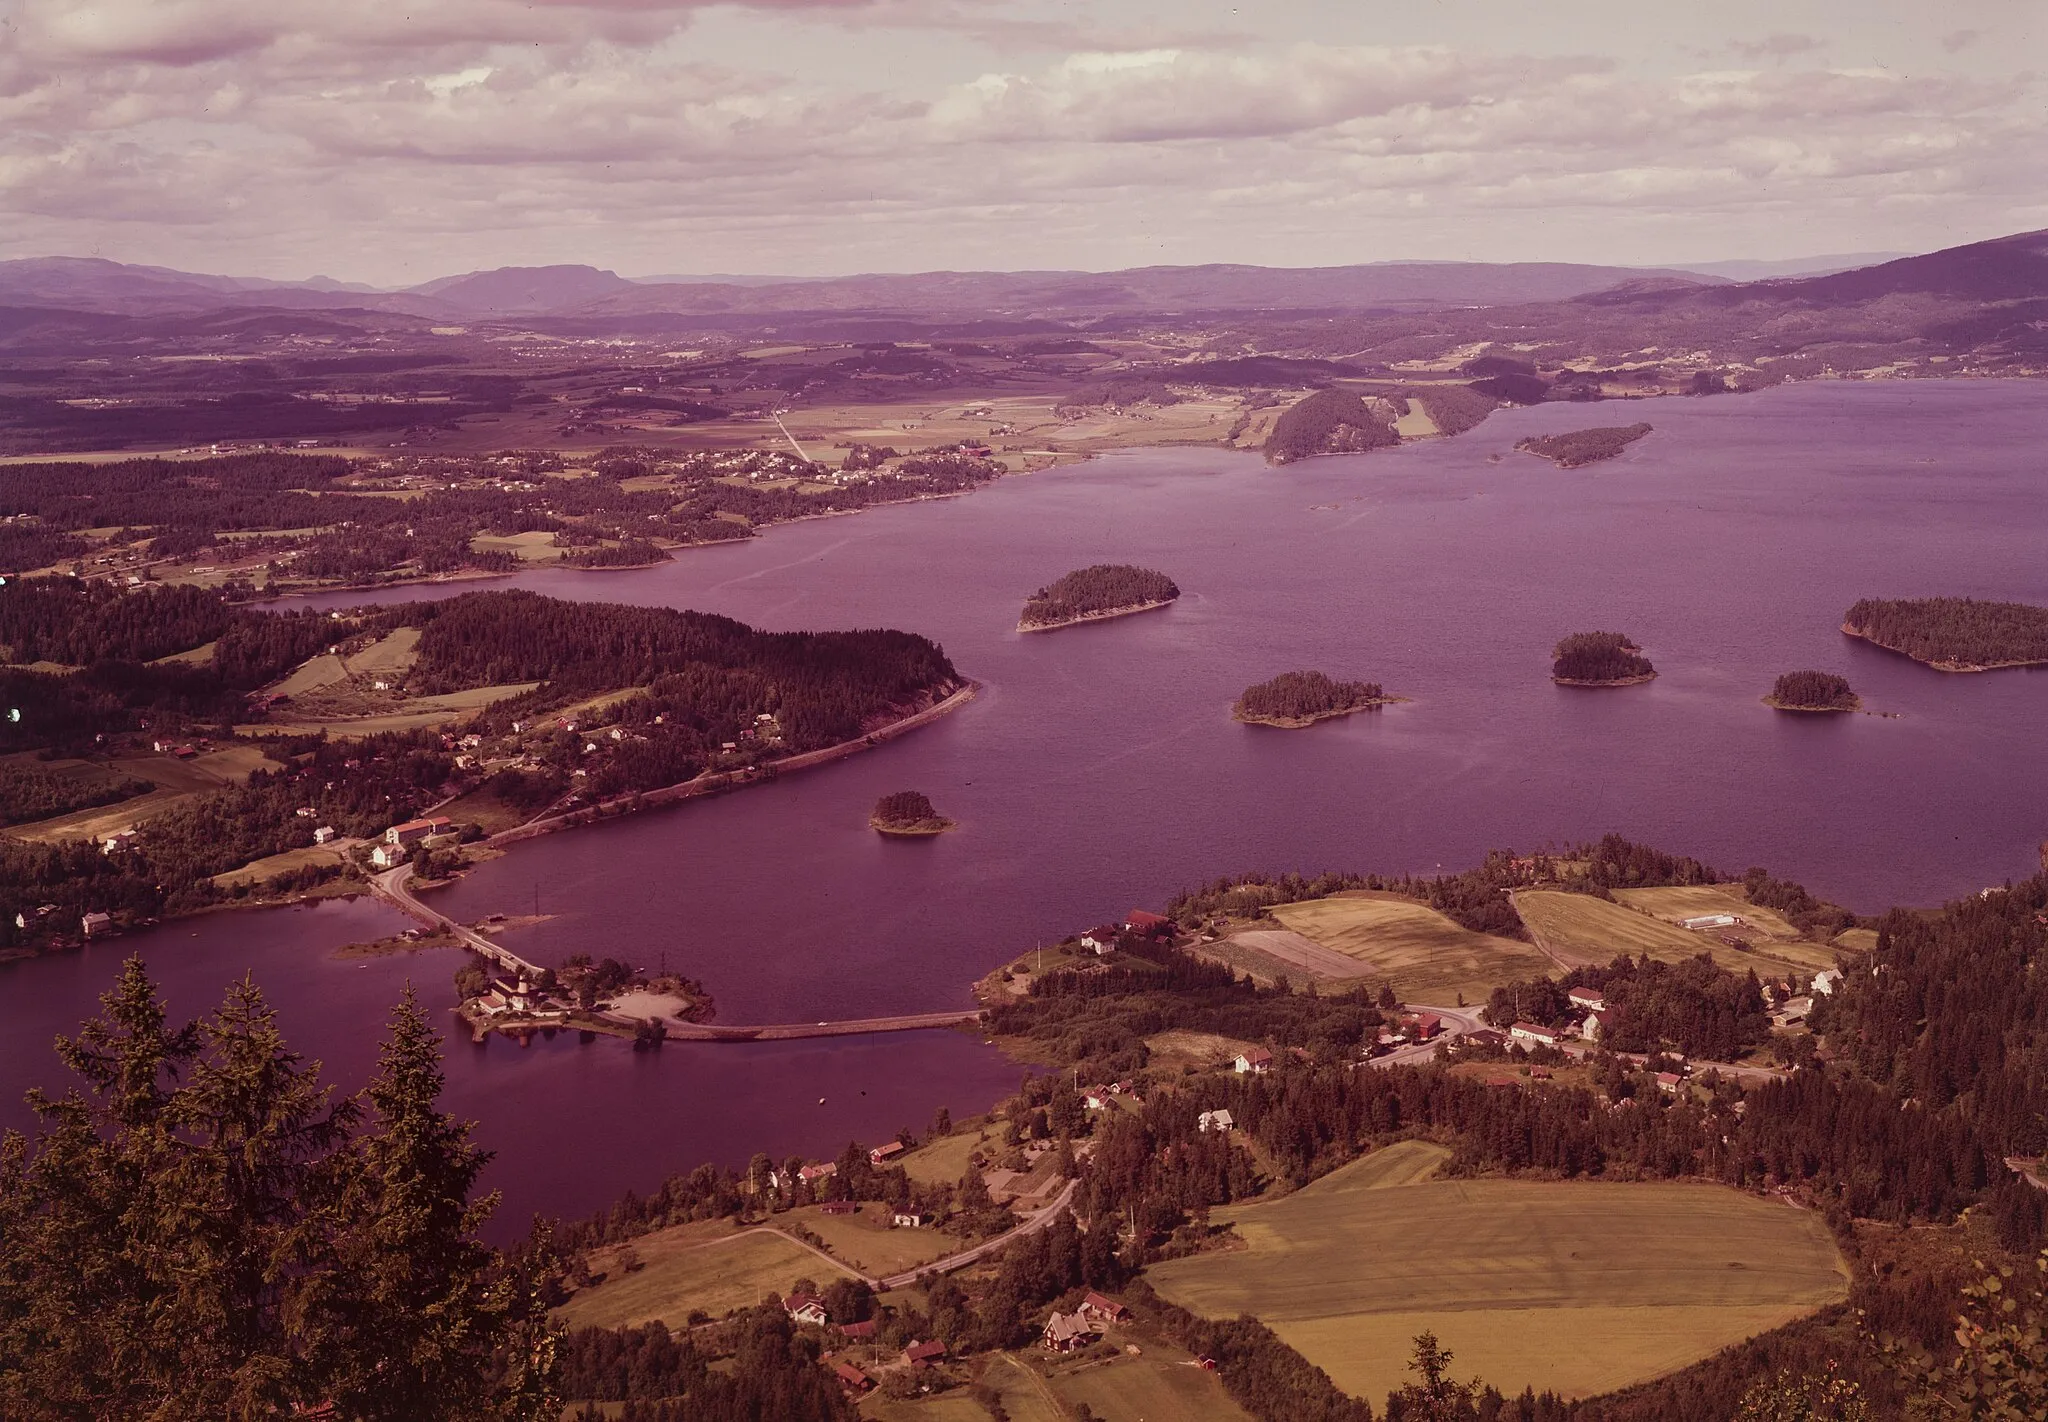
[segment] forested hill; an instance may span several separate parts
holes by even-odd
[[[1360,452],[1399,444],[1399,437],[1391,423],[1351,391],[1332,387],[1307,397],[1285,411],[1275,423],[1263,451],[1270,463],[1281,464],[1320,454]]]
[[[546,684],[526,706],[558,704],[603,691],[644,686],[688,702],[686,721],[726,720],[728,711],[774,712],[789,751],[809,750],[856,737],[893,711],[959,685],[959,675],[938,645],[912,633],[882,629],[836,632],[764,633],[729,618],[675,609],[559,600],[524,591],[492,591],[387,609],[374,620],[379,627],[419,626],[421,635],[409,686],[415,695],[530,681]]]

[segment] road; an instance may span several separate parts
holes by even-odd
[[[947,1273],[977,1262],[1018,1238],[1043,1230],[1068,1207],[1078,1188],[1079,1181],[1069,1181],[1051,1203],[1007,1232],[981,1244],[881,1280],[880,1287],[888,1290],[913,1284],[920,1276],[929,1273]]]
[[[1443,1031],[1433,1040],[1400,1048],[1384,1056],[1370,1059],[1369,1065],[1390,1066],[1413,1064],[1433,1059],[1438,1045],[1480,1029],[1484,1025],[1476,1008],[1460,1008],[1405,1004],[1404,1010],[1411,1013],[1429,1013],[1439,1016],[1443,1024]]]
[[[411,892],[409,887],[413,869],[409,863],[373,876],[371,880],[373,891],[390,902],[402,912],[422,923],[451,934],[467,947],[496,963],[505,970],[535,979],[539,977],[540,969],[502,946],[421,903]]]

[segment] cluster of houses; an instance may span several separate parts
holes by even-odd
[[[511,1015],[542,1021],[565,1020],[570,1016],[570,1008],[546,995],[521,975],[518,979],[492,978],[486,992],[472,1001],[471,1007],[488,1019]]]
[[[1119,948],[1127,935],[1143,937],[1158,937],[1170,935],[1174,926],[1171,919],[1143,909],[1132,909],[1122,922],[1103,925],[1090,929],[1079,937],[1079,947],[1099,957],[1108,956]]]
[[[1041,1345],[1051,1353],[1068,1353],[1096,1342],[1112,1327],[1128,1322],[1129,1312],[1121,1303],[1090,1290],[1070,1313],[1053,1312],[1041,1331]],[[912,1340],[893,1361],[883,1365],[877,1355],[867,1368],[845,1356],[833,1362],[831,1370],[850,1395],[860,1396],[877,1386],[872,1369],[901,1367],[915,1374],[945,1361],[948,1349],[938,1340]],[[783,1300],[783,1308],[793,1323],[832,1329],[847,1343],[872,1342],[876,1335],[876,1322],[872,1319],[834,1325],[823,1298],[807,1293],[795,1293]]]
[[[430,850],[454,846],[460,842],[460,835],[452,819],[446,815],[409,820],[386,829],[383,842],[373,848],[370,856],[373,867],[382,870],[396,867],[410,859],[413,849],[421,845]]]

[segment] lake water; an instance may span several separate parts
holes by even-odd
[[[556,917],[507,941],[544,962],[581,950],[689,972],[713,988],[723,1021],[788,1021],[960,1006],[972,978],[1021,951],[1217,875],[1253,868],[1419,871],[1470,866],[1490,847],[1531,848],[1615,831],[1737,871],[1758,863],[1862,911],[1933,902],[2031,872],[2048,826],[2048,673],[1946,676],[1841,635],[1841,613],[1859,597],[1953,594],[2048,603],[2048,391],[2028,383],[1805,384],[1747,397],[1505,411],[1460,439],[1268,470],[1256,457],[1201,449],[1133,451],[952,499],[798,524],[638,573],[538,572],[511,581],[551,594],[699,608],[773,629],[896,626],[933,636],[984,692],[962,712],[875,751],[779,782],[521,845],[436,899],[457,918],[540,908]],[[1019,1071],[969,1037],[929,1034],[746,1046],[676,1046],[638,1057],[615,1041],[452,1048],[450,1103],[480,1120],[511,1215],[587,1211],[701,1160],[812,1151],[985,1106]],[[85,1012],[122,952],[141,946],[187,1008],[247,968],[272,992],[296,1041],[354,1085],[370,1068],[373,1030],[405,976],[449,1002],[450,954],[337,961],[333,946],[391,930],[389,911],[359,903],[206,918],[75,956],[0,969],[0,1102],[50,1071],[47,1039]],[[1028,637],[1013,631],[1022,598],[1062,572],[1096,561],[1131,561],[1168,571],[1185,595],[1163,612]],[[1307,666],[1384,685],[1411,702],[1293,733],[1235,725],[1227,708],[1247,683]],[[1662,673],[1651,685],[1603,693],[1548,682],[1548,649],[1564,633],[1598,627],[1631,633]],[[1520,436],[1637,419],[1657,430],[1618,460],[1571,472],[1511,450]],[[1808,667],[1843,672],[1879,716],[1794,718],[1758,704],[1778,672]],[[933,841],[884,841],[864,824],[876,797],[920,789],[962,827]]]

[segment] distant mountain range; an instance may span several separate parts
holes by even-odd
[[[1081,315],[1095,313],[1489,305],[1561,300],[1644,280],[1712,284],[1727,278],[1687,271],[1557,263],[1510,264],[1393,262],[1326,268],[1274,268],[1238,265],[1145,268],[1114,272],[944,272],[828,278],[624,278],[611,271],[580,265],[512,267],[440,278],[397,292],[325,280],[284,282],[195,274],[88,257],[0,261],[0,304],[135,315],[189,314],[229,306],[371,310],[429,318],[462,319],[549,315],[599,318],[651,314],[886,311],[910,313]]]

